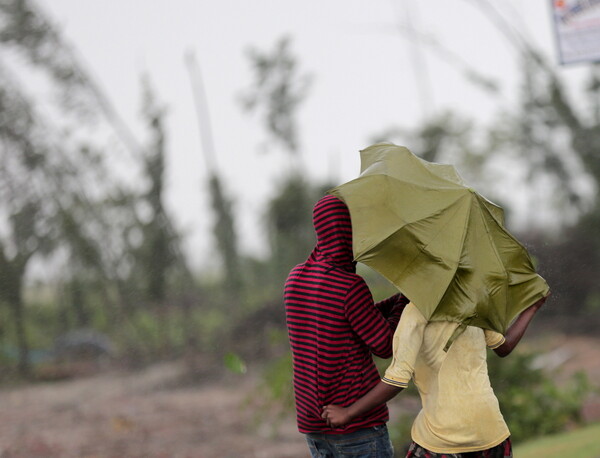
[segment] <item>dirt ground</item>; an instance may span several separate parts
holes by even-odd
[[[260,420],[250,407],[258,378],[255,374],[235,375],[187,386],[178,386],[185,370],[182,363],[165,363],[135,373],[113,372],[71,381],[35,384],[27,387],[10,389],[0,392],[0,458],[31,457],[50,458],[59,457],[96,458],[153,457],[227,458],[240,457],[306,457],[304,439],[297,433],[293,419],[279,420],[275,424],[266,418]]]
[[[136,372],[117,371],[68,381],[39,383],[0,390],[0,458],[33,457],[53,458],[57,457],[98,458],[170,457],[211,458],[308,458],[304,439],[297,431],[293,417],[261,416],[252,408],[257,398],[258,370],[252,369],[245,375],[228,374],[200,381],[194,384],[180,385],[185,369],[182,363],[175,362],[161,364]],[[600,386],[600,338],[555,336],[541,343],[548,352],[540,363],[559,368],[565,376],[581,369],[585,370],[594,384]],[[585,406],[584,415],[589,420],[600,421],[600,400],[594,396]],[[395,400],[391,405],[392,415],[398,407]]]

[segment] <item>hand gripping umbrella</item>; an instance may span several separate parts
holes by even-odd
[[[429,321],[453,321],[461,324],[446,346],[446,350],[467,324],[504,333],[511,321],[523,310],[548,294],[549,288],[544,279],[536,273],[527,250],[504,227],[502,209],[466,186],[453,166],[428,162],[419,158],[403,147],[380,142],[361,151],[361,173],[358,178],[335,188],[329,192],[343,200],[349,208],[353,232],[353,248],[355,260],[371,267],[389,280],[410,299]]]

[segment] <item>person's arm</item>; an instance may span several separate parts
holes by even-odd
[[[380,381],[376,386],[353,404],[347,407],[343,407],[338,405],[329,405],[325,406],[321,416],[331,428],[336,428],[347,424],[355,418],[359,416],[363,415],[378,406],[387,402],[404,389],[401,387],[390,385],[384,382]]]
[[[508,356],[514,349],[520,341],[533,318],[537,312],[545,302],[550,294],[544,297],[523,311],[509,327],[505,335],[505,341],[499,346],[493,349],[495,353],[501,357]]]
[[[391,329],[395,331],[403,311],[406,306],[409,302],[409,299],[405,297],[402,293],[398,293],[386,299],[375,303],[375,307],[379,310],[388,323]]]
[[[382,314],[376,307],[371,293],[365,281],[361,278],[356,281],[348,291],[345,301],[345,315],[352,330],[367,346],[370,352],[379,357],[386,359],[392,357],[392,343],[394,330]]]
[[[420,350],[427,321],[416,307],[409,303],[403,313],[393,339],[393,358],[382,379],[377,385],[353,404],[346,407],[335,405],[324,406],[322,417],[332,427],[343,426],[353,419],[390,400],[407,386],[412,376],[418,354]]]

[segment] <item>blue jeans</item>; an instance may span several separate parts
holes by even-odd
[[[333,434],[311,433],[306,435],[307,442],[311,453],[312,458],[393,458],[394,454],[392,443],[391,443],[386,425],[380,425],[345,434]]]

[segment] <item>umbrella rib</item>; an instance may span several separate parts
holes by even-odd
[[[432,168],[428,166],[425,160],[417,156],[414,156],[417,158],[419,165],[423,168],[432,176],[436,178],[440,179],[453,185],[452,187],[466,188],[464,181],[460,176],[458,172],[453,166],[447,164],[443,164],[431,162],[427,163],[439,169],[443,169],[445,165],[447,167],[452,167],[452,168],[456,174],[455,178],[459,181],[454,181],[454,180],[442,175],[433,172]]]
[[[461,236],[461,239],[460,246],[464,246],[467,230],[468,224],[465,222]],[[453,283],[453,281],[448,282],[448,283],[444,292],[441,296],[440,299],[440,303],[446,295],[448,291],[448,290]],[[460,264],[460,258],[459,260],[454,271],[454,274],[452,280],[457,277],[456,276],[458,271],[458,267]],[[465,218],[465,221],[468,221],[470,217],[472,209],[472,206],[469,206],[468,211],[467,218]]]
[[[501,227],[504,231],[505,235],[510,238],[513,243],[518,246],[522,255],[529,259],[529,255],[525,247],[502,225],[496,220],[490,210],[484,205],[485,210],[491,217],[494,223]],[[507,288],[509,285],[509,274],[503,263],[499,263],[503,266],[504,273],[506,278]],[[508,317],[508,297],[504,304],[505,311],[505,316]],[[488,226],[487,222],[484,218],[484,221],[486,231],[490,232]],[[496,249],[494,244],[494,251],[497,257],[500,258],[500,256]],[[508,321],[510,322],[514,317],[513,315]]]
[[[447,227],[449,223],[449,221],[439,228],[439,229],[426,245],[419,247],[419,253],[417,253],[407,263],[405,268],[396,275],[397,277],[401,277],[404,272],[411,266],[420,253],[426,253],[432,257],[432,253],[426,250],[433,240],[437,239]],[[380,243],[385,241],[391,238],[405,227],[427,219],[427,218],[422,218],[411,222],[392,232],[384,239]],[[463,243],[466,236],[466,223],[461,236],[461,244]],[[376,246],[372,246],[369,250],[364,252],[363,255],[370,253],[372,249],[376,248]],[[467,196],[462,196],[455,201],[453,207],[458,202]],[[390,278],[382,272],[381,273],[392,282],[396,281],[396,279]],[[446,293],[449,286],[449,284],[444,292],[440,297],[440,301]],[[454,268],[454,274],[455,276],[459,264],[458,262]],[[455,208],[452,217],[459,211],[459,208]],[[430,215],[427,217],[429,218],[435,215]],[[442,212],[441,209],[436,215]],[[439,260],[443,259],[438,257]]]
[[[431,217],[442,213],[446,208],[440,208],[435,214],[431,215],[431,214],[412,221],[407,221],[401,216],[396,213],[393,209],[388,209],[398,218],[404,222],[402,227],[393,231],[389,235],[382,239],[371,243],[371,246],[363,248],[363,255],[370,252],[383,242],[386,241],[395,235],[400,230],[407,226],[417,223]],[[425,191],[435,191],[436,189],[423,184],[410,182],[410,186]],[[395,180],[386,174],[380,172],[371,174],[368,176],[375,177],[381,177],[385,180]],[[460,195],[452,204],[453,205],[461,199],[464,198],[464,195]],[[445,226],[432,238],[432,240],[438,237],[439,234]],[[457,187],[452,187],[453,190],[459,191],[461,189]],[[358,181],[360,177],[349,182]],[[340,198],[339,194],[332,193]],[[456,184],[447,180],[449,183]]]
[[[508,234],[513,241],[517,242],[522,250],[522,245],[516,241],[509,232],[505,229],[503,225],[499,224],[487,206],[483,205],[478,200],[478,204],[483,208],[483,212],[489,215],[493,222],[501,228],[505,234]],[[496,244],[492,244],[493,251],[502,268],[504,275],[506,286],[508,288],[509,277],[508,272],[502,261],[501,257],[497,249]],[[491,233],[488,222],[483,216],[482,212],[482,217],[485,229],[488,234],[492,234]],[[504,316],[506,317],[508,314],[508,299],[509,298],[505,297],[504,304]]]

